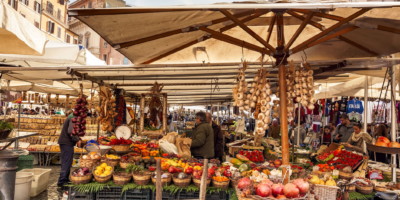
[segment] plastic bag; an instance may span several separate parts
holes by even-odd
[[[178,150],[178,155],[179,155],[183,158],[189,158],[191,157],[191,153],[190,148],[192,143],[192,139],[189,138],[179,137],[176,140],[176,146]]]
[[[167,141],[170,143],[175,144],[176,142],[176,138],[178,135],[179,134],[175,132],[172,132],[168,133],[161,139]]]
[[[159,142],[160,149],[164,152],[167,153],[171,153],[178,154],[178,150],[176,146],[174,144],[162,139]]]

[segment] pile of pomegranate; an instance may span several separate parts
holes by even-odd
[[[280,183],[274,183],[268,179],[263,180],[261,183],[257,184],[253,183],[249,177],[243,177],[238,182],[237,187],[241,192],[241,196],[244,197],[251,195],[257,195],[262,197],[266,197],[270,198],[275,199],[299,198],[305,196],[308,192],[310,188],[309,183],[303,179],[296,179],[284,185]]]

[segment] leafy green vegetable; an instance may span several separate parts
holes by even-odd
[[[128,173],[139,172],[144,170],[144,167],[140,165],[137,165],[131,164],[129,165],[128,165],[125,171]]]
[[[349,200],[368,200],[372,198],[373,199],[375,195],[375,193],[372,193],[368,195],[366,195],[356,192],[349,192]]]
[[[4,120],[1,120],[0,123],[0,130],[11,130],[15,127],[12,125],[13,124]]]

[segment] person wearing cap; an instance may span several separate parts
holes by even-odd
[[[353,126],[351,123],[347,114],[343,114],[340,116],[340,120],[341,122],[337,127],[335,131],[335,133],[334,142],[339,143],[343,143],[347,142],[350,137],[354,131]]]

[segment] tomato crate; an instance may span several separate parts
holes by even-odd
[[[132,190],[127,190],[124,194],[124,200],[151,200],[152,192],[150,189],[144,189],[142,190],[136,189]]]
[[[68,193],[68,200],[94,200],[95,198],[95,194],[93,193],[81,193],[77,191],[74,190],[73,187],[70,187]]]
[[[124,194],[122,194],[122,188],[120,187],[106,187],[101,191],[97,192],[95,198],[97,200],[124,200]]]
[[[181,200],[199,199],[199,192],[187,192],[181,191],[176,194],[176,199]],[[229,196],[227,192],[223,191],[219,191],[221,192],[210,193],[212,194],[207,193],[206,195],[206,199],[209,200],[229,200]]]

